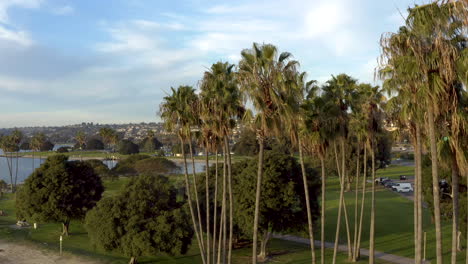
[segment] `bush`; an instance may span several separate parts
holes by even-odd
[[[123,140],[119,143],[118,148],[118,152],[123,155],[127,155],[140,153],[139,152],[139,146],[131,141],[129,140]]]
[[[68,147],[61,147],[57,149],[56,152],[59,153],[65,153],[69,152],[68,149]]]
[[[114,177],[107,165],[104,164],[103,161],[95,159],[90,160],[84,161],[88,164],[94,169],[95,173],[99,175],[102,178],[114,178]]]
[[[137,174],[137,172],[134,167],[134,166],[137,161],[146,159],[151,158],[149,155],[138,154],[135,154],[131,155],[127,158],[119,161],[115,167],[111,170],[114,173],[122,175],[132,175]]]
[[[104,144],[101,140],[94,138],[90,139],[86,142],[85,150],[103,150],[104,148]]]
[[[46,141],[41,145],[40,150],[41,151],[49,151],[53,150],[54,146],[54,144],[48,140]]]
[[[151,158],[140,160],[135,163],[134,162],[134,167],[135,171],[139,174],[146,174],[150,175],[165,174],[174,173],[178,168],[178,166],[173,162],[165,158],[158,157],[154,157],[152,158]]]

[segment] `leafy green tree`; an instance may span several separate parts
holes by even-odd
[[[133,178],[118,195],[105,198],[99,202],[95,208],[88,212],[85,221],[86,228],[93,244],[106,250],[117,250],[131,258],[130,263],[135,264],[140,256],[163,253],[174,254],[178,253],[185,254],[191,244],[193,232],[188,221],[188,216],[184,204],[177,201],[176,196],[176,190],[165,176],[150,176],[146,175]]]
[[[22,144],[21,142],[20,148],[19,146],[20,150],[28,150],[32,149],[30,147],[30,143],[28,142],[23,142]]]
[[[253,131],[249,129],[242,129],[241,133],[239,138],[232,148],[233,152],[237,155],[248,156],[254,156],[258,154],[258,148],[259,150],[258,143],[256,137],[256,133]]]
[[[140,150],[143,152],[152,153],[159,149],[163,146],[161,142],[155,137],[149,138],[151,137],[147,137],[141,141],[139,145]]]
[[[125,155],[135,154],[139,153],[139,149],[138,145],[129,140],[125,139],[121,141],[120,142],[118,145],[118,153]]]
[[[86,142],[85,147],[86,145],[86,150],[103,150],[104,148],[104,143],[100,140],[96,138],[91,138]]]
[[[42,151],[49,151],[53,150],[54,146],[54,144],[49,140],[45,140],[47,141],[44,141],[42,145],[41,145],[39,150]]]
[[[259,258],[264,260],[267,256],[267,245],[273,232],[288,232],[294,230],[303,231],[307,231],[307,221],[306,204],[301,171],[301,167],[293,157],[272,151],[266,151],[264,163],[264,174],[262,194],[260,205],[259,231],[261,235],[261,242]],[[252,218],[255,210],[255,200],[256,182],[252,179],[255,179],[258,161],[254,160],[248,160],[233,164],[233,186],[235,205],[235,223],[244,235],[251,236],[253,228]],[[320,193],[320,179],[318,174],[315,170],[308,168],[306,172],[307,178],[311,211],[311,215],[314,221],[318,218],[320,212],[319,208],[318,197]]]
[[[77,161],[68,161],[68,157],[64,155],[56,155],[50,157],[26,179],[24,184],[17,194],[16,205],[18,218],[34,221],[41,221],[45,222],[50,221],[61,222],[63,226],[63,234],[69,235],[69,224],[72,219],[79,219],[83,218],[88,210],[95,206],[96,202],[99,201],[104,190],[101,180],[88,163]]]

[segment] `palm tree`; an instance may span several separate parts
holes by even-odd
[[[268,44],[261,45],[254,43],[252,49],[246,49],[241,52],[242,59],[239,63],[239,78],[242,90],[253,105],[257,112],[257,116],[253,122],[257,125],[257,137],[259,145],[258,167],[254,218],[252,256],[252,263],[257,264],[257,248],[258,228],[259,208],[263,170],[264,143],[265,139],[271,130],[278,126],[273,125],[278,123],[278,104],[280,91],[285,88],[285,80],[284,76],[289,73],[294,73],[296,68],[297,62],[291,59],[291,54],[286,52],[279,54],[277,49],[274,45]]]
[[[36,169],[34,164],[35,162],[35,158],[34,157],[35,151],[40,151],[40,150],[46,139],[45,140],[45,135],[42,133],[35,133],[31,140],[30,148],[31,146],[32,156],[32,170]]]
[[[82,150],[83,147],[86,141],[86,136],[84,132],[82,131],[78,131],[76,135],[75,134],[75,139],[78,144],[80,150]],[[82,160],[81,153],[80,155],[80,160]]]
[[[184,146],[187,139],[191,141],[190,131],[190,127],[192,119],[190,115],[190,108],[196,96],[192,87],[188,86],[181,86],[177,89],[171,88],[172,94],[165,97],[163,102],[160,106],[160,114],[164,122],[165,127],[167,131],[178,133],[177,134],[179,138],[184,159],[184,170],[186,193],[191,216],[193,226],[197,239],[201,255],[202,261],[205,264],[206,260],[204,243],[202,238],[201,219],[199,211],[198,212],[198,225],[195,215],[192,203],[191,192],[188,176],[187,162],[185,152],[185,148]],[[198,204],[198,200],[194,201]],[[194,185],[197,183],[194,180]]]
[[[303,136],[307,139],[307,143],[305,144],[311,152],[316,154],[320,158],[321,176],[321,221],[320,219],[321,227],[321,263],[325,264],[325,228],[326,196],[326,188],[325,165],[325,157],[328,144],[328,139],[331,133],[328,129],[329,123],[324,116],[325,116],[324,109],[325,102],[322,97],[318,96],[317,93],[318,87],[314,85],[308,92],[307,98],[301,107],[304,112],[304,126],[301,130]]]
[[[356,86],[357,81],[351,77],[345,74],[340,74],[340,75],[332,77],[323,88],[323,96],[326,103],[325,109],[331,124],[330,126],[335,128],[335,135],[330,136],[334,138],[333,143],[338,175],[341,184],[336,232],[333,259],[333,263],[335,263],[338,246],[341,220],[341,211],[343,210],[344,214],[348,246],[348,259],[352,261],[353,257],[350,232],[349,223],[344,195],[345,187],[349,190],[351,185],[350,177],[345,177],[348,175],[345,160],[345,142],[348,137],[348,121],[349,123],[348,111],[351,106],[352,97]],[[340,145],[341,159],[341,169],[338,160],[338,154],[336,146],[337,141]]]
[[[289,131],[292,144],[297,144],[299,151],[299,159],[300,163],[304,189],[308,222],[309,239],[311,250],[311,263],[316,263],[315,249],[314,247],[315,241],[314,236],[312,215],[310,205],[309,190],[303,154],[303,149],[305,145],[304,140],[304,136],[306,133],[307,126],[305,123],[305,116],[306,112],[301,107],[304,103],[304,96],[306,93],[313,94],[318,87],[314,85],[315,81],[306,82],[306,73],[305,72],[294,75],[292,80],[288,80],[289,89],[283,92],[282,101],[280,111],[280,117],[287,131]],[[312,93],[309,92],[313,89]]]
[[[230,137],[238,119],[244,114],[244,108],[242,104],[242,97],[238,85],[234,70],[234,65],[224,62],[219,62],[212,65],[210,71],[205,72],[200,95],[204,111],[202,118],[207,127],[208,132],[205,134],[210,135],[210,130],[214,139],[218,138],[222,141],[221,145],[226,156],[227,190],[229,197],[229,227],[228,250],[227,262],[231,264],[232,252],[233,226],[233,213],[234,207],[232,193],[232,175],[231,166],[232,168],[230,149],[229,145]],[[227,219],[224,217],[224,224],[227,224]],[[223,204],[225,202],[223,196]]]

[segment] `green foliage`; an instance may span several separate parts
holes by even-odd
[[[166,177],[145,175],[134,178],[128,183],[118,195],[106,198],[99,202],[96,207],[86,215],[85,225],[92,243],[97,246],[106,250],[117,250],[129,257],[137,257],[145,255],[153,255],[163,252],[170,254],[186,253],[193,237],[193,233],[189,221],[189,217],[183,204],[176,201],[176,189],[171,185]]]
[[[141,141],[139,145],[140,150],[143,152],[151,153],[156,151],[157,150],[158,150],[163,146],[161,142],[158,139],[154,137],[150,138],[151,137],[147,137]]]
[[[300,166],[294,157],[272,151],[266,151],[264,163],[264,178],[262,184],[262,198],[260,202],[260,212],[259,231],[263,232],[267,231],[280,232],[295,230],[304,230],[307,225],[307,218],[305,204],[304,191]],[[250,236],[253,228],[252,221],[254,215],[257,165],[257,160],[253,159],[233,164],[233,189],[235,202],[235,222],[238,228],[246,235]],[[319,207],[318,198],[320,190],[320,186],[319,177],[316,171],[308,168],[307,172],[309,183],[309,188],[312,216],[315,220],[319,214]]]
[[[96,138],[91,138],[86,142],[85,149],[88,150],[103,150],[104,148],[104,143],[100,140]]]
[[[61,147],[57,149],[56,152],[59,153],[65,153],[69,152],[68,149],[68,147]]]
[[[39,150],[42,151],[51,151],[53,149],[54,145],[51,141],[47,140],[43,142],[40,146]]]
[[[20,146],[20,150],[28,150],[32,149],[30,147],[30,143],[28,142],[23,142]]]
[[[92,167],[95,173],[102,178],[113,178],[114,175],[111,173],[109,168],[100,160],[95,159],[85,161],[88,165]]]
[[[178,166],[173,162],[165,158],[159,157],[152,157],[154,158],[149,158],[137,161],[138,162],[134,163],[134,167],[135,171],[139,174],[145,174],[150,175],[163,174],[174,173],[178,168]]]
[[[241,132],[239,140],[235,143],[232,149],[233,151],[236,155],[249,156],[253,156],[258,154],[259,147],[257,141],[255,132],[249,129],[245,129]]]
[[[453,213],[453,204],[451,196],[452,190],[451,191],[452,181],[452,170],[442,163],[438,172],[440,181],[445,181],[447,184],[447,188],[441,188],[440,204],[441,216],[444,220],[451,220]],[[423,157],[422,170],[423,182],[423,197],[433,215],[434,209],[432,175],[431,159],[428,154]],[[459,187],[459,230],[466,230],[467,220],[467,192],[466,179],[458,175]]]
[[[116,166],[112,169],[112,172],[119,174],[125,175],[125,174],[129,175],[136,174],[137,172],[134,167],[135,163],[140,160],[151,158],[149,155],[138,154],[134,154],[132,155],[131,155],[127,158],[119,161]]]
[[[68,222],[72,219],[79,219],[85,216],[86,212],[93,207],[100,198],[104,190],[101,179],[96,174],[91,166],[84,162],[76,161],[67,161],[68,157],[63,155],[56,155],[50,157],[26,179],[24,184],[17,194],[17,218],[22,219],[47,222],[45,221]]]
[[[135,154],[139,153],[139,149],[138,145],[129,140],[122,140],[118,145],[118,152],[121,154],[126,155]]]

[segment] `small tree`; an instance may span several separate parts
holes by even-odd
[[[139,153],[139,149],[138,145],[129,140],[123,140],[119,143],[118,147],[118,151],[119,153],[124,155],[135,154]]]
[[[68,161],[68,157],[64,155],[56,155],[50,157],[26,179],[23,187],[19,190],[16,201],[17,213],[17,218],[35,221],[54,221],[63,223],[63,234],[68,236],[70,220],[74,219],[79,219],[83,218],[88,210],[95,206],[96,202],[100,199],[104,189],[101,180],[90,165],[84,162],[76,161]]]
[[[89,150],[103,150],[104,148],[104,143],[100,140],[96,138],[90,138],[86,143],[86,149]]]
[[[54,145],[51,141],[48,140],[44,142],[43,141],[42,145],[41,145],[39,150],[42,151],[51,151],[53,149]]]
[[[188,221],[189,217],[186,212],[184,205],[176,200],[176,189],[169,182],[168,178],[161,176],[150,176],[146,175],[133,178],[118,195],[106,198],[99,202],[95,208],[88,212],[85,222],[86,228],[93,244],[106,250],[117,250],[131,258],[129,263],[137,263],[137,258],[144,255],[153,255],[162,252],[170,254],[186,253],[193,237],[193,231]]]

